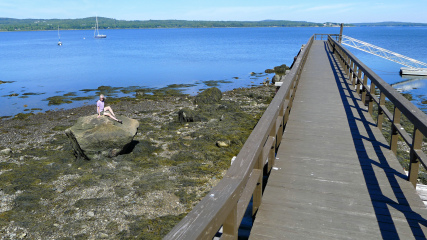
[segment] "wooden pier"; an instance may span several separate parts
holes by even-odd
[[[387,84],[339,43],[340,35],[314,35],[303,48],[277,94],[255,128],[227,173],[218,185],[167,235],[164,239],[211,239],[217,234],[222,239],[238,239],[240,223],[249,205],[254,221],[248,239],[427,239],[427,210],[414,188],[417,181],[420,162],[425,167],[427,159],[422,149],[422,142],[427,133],[427,116]],[[409,176],[406,175],[396,156],[399,141],[406,145],[410,155]],[[386,141],[381,131],[383,124],[386,120],[391,125],[390,141]],[[400,121],[403,114],[413,126],[412,132],[406,132]],[[385,104],[386,98],[395,107],[391,112]],[[269,175],[267,185],[263,186],[264,175]]]
[[[322,41],[315,41],[312,47],[302,74],[293,106],[277,155],[274,167],[271,173],[249,239],[425,239],[427,235],[427,210],[412,186],[393,152],[389,148],[383,136],[352,86],[347,79],[328,45]]]

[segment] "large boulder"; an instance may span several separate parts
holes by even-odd
[[[197,104],[214,104],[220,102],[220,101],[222,98],[222,94],[221,90],[215,87],[210,88],[204,90],[204,91],[198,94],[195,98],[194,103]]]
[[[122,120],[122,124],[119,123],[105,116],[99,117],[95,114],[90,116],[80,117],[75,125],[65,131],[66,134],[71,141],[76,157],[89,160],[101,155],[112,157],[116,156],[127,149],[131,144],[139,126],[139,122],[133,119],[121,116],[117,119]]]

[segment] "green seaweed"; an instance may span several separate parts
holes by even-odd
[[[78,95],[74,92],[70,92],[63,95],[64,96],[76,96]]]
[[[77,97],[69,98],[73,101],[80,101],[91,100],[95,99],[95,96],[83,96],[79,97]]]
[[[51,106],[51,105],[55,105],[68,104],[73,102],[68,98],[63,96],[53,96],[43,100],[44,101],[49,101],[48,105]]]
[[[29,117],[34,115],[34,113],[19,113],[15,115],[14,118],[20,120],[24,120],[28,118]]]
[[[55,126],[55,127],[51,129],[54,131],[63,131],[71,127],[72,126],[63,126],[57,125],[59,126]]]
[[[160,217],[152,219],[148,219],[142,216],[134,220],[130,225],[128,231],[125,230],[115,236],[120,239],[142,239],[159,240],[163,238],[182,218],[184,218],[185,214],[181,214],[177,216],[169,215]]]

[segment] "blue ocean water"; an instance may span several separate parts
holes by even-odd
[[[339,34],[339,28],[205,28],[203,29],[144,29],[104,30],[100,32],[107,35],[107,39],[93,39],[93,31],[82,31],[74,30],[60,31],[62,46],[57,45],[58,31],[12,32],[0,32],[0,80],[8,83],[0,84],[0,100],[2,104],[0,116],[9,116],[25,111],[37,112],[36,107],[43,110],[62,108],[69,108],[93,103],[85,100],[57,106],[48,106],[48,97],[72,93],[77,96],[96,96],[96,91],[79,91],[83,89],[95,89],[100,86],[123,87],[137,86],[141,87],[160,88],[173,84],[196,84],[185,91],[193,95],[200,89],[207,88],[207,81],[221,81],[219,87],[224,90],[258,84],[270,75],[262,74],[265,69],[284,64],[290,65],[301,46],[307,42],[310,36],[316,33]],[[427,28],[405,27],[357,27],[344,29],[344,34],[408,56],[427,63],[427,47],[422,43],[427,36]],[[352,49],[353,53],[380,75],[383,79],[391,84],[407,80],[399,75],[400,65],[360,51]],[[418,79],[417,88],[408,90],[423,99],[427,88],[425,79]],[[253,77],[250,72],[260,73]]]

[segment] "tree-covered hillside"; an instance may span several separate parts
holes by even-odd
[[[301,21],[269,20],[263,21],[198,21],[176,20],[148,20],[144,21],[138,20],[133,21],[119,20],[108,18],[98,17],[99,27],[101,29],[109,29],[144,28],[202,28],[225,27],[320,27],[324,24]],[[0,18],[0,31],[22,31],[45,30],[54,30],[58,28],[58,26],[62,29],[90,29],[94,28],[95,22],[95,17],[88,17],[90,18],[76,19],[24,19]]]
[[[419,23],[401,22],[379,22],[375,23],[353,23],[353,25],[358,26],[371,27],[388,26],[401,26],[408,27],[427,26],[427,23]]]

